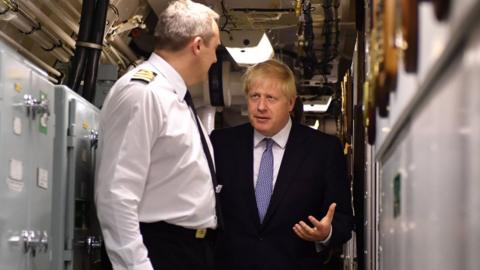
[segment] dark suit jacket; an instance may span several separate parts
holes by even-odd
[[[333,231],[329,245],[339,245],[351,238],[352,221],[351,198],[346,176],[346,164],[341,145],[337,138],[298,124],[293,123],[268,209],[263,224],[260,224],[257,210],[253,182],[253,128],[248,124],[226,129],[214,130],[211,136],[215,155],[217,178],[224,185],[220,194],[224,220],[224,228],[219,233],[217,249],[217,269],[226,270],[277,270],[322,269],[323,255],[316,252],[314,243],[300,239],[293,231],[294,224],[302,220],[308,223],[308,214],[320,219],[325,215],[330,204],[334,201],[337,205],[332,225]]]

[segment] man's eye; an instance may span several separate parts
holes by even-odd
[[[275,102],[277,99],[274,97],[270,96],[266,98],[268,99],[267,100],[270,102]]]

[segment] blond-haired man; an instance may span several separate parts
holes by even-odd
[[[350,239],[352,226],[352,213],[344,159],[341,145],[338,139],[291,121],[290,114],[295,104],[296,92],[294,75],[288,66],[277,60],[267,60],[248,69],[245,75],[245,93],[247,98],[249,123],[240,126],[214,131],[211,136],[214,148],[218,180],[223,182],[221,198],[225,224],[224,229],[219,236],[217,260],[217,269],[226,270],[243,270],[247,269],[264,270],[282,270],[321,269],[325,247],[339,245]]]

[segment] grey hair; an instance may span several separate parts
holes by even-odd
[[[155,31],[156,42],[155,47],[157,49],[162,49],[172,51],[177,51],[183,48],[195,37],[200,36],[207,44],[214,35],[212,26],[213,22],[219,20],[219,15],[210,8],[202,4],[187,0],[177,0],[171,2],[167,8],[160,14]]]

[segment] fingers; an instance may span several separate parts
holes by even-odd
[[[313,216],[308,216],[309,221],[317,228],[321,226],[321,222],[318,220]]]
[[[316,237],[315,238],[316,233],[316,229],[308,226],[305,222],[301,221],[300,222],[294,225],[293,229],[296,234],[301,238],[305,240],[312,241],[314,241]]]
[[[313,228],[306,224],[305,222],[301,221],[300,220],[299,224],[301,228],[306,235],[311,236],[315,234],[316,232],[316,230],[314,226]]]
[[[318,228],[322,228],[323,226],[328,225],[328,227],[331,223],[332,222],[335,211],[336,205],[335,203],[332,203],[329,208],[326,215],[325,216],[321,221],[317,220],[315,217],[311,216],[308,217],[311,223],[318,229]]]
[[[329,208],[327,213],[325,217],[327,218],[327,221],[330,225],[333,219],[334,214],[336,206],[336,203],[332,203]]]
[[[299,224],[295,224],[293,228],[293,230],[297,236],[304,240],[309,240],[305,234],[304,233]]]
[[[335,211],[336,205],[337,204],[333,203],[329,207],[326,215],[319,221],[313,216],[308,216],[309,221],[313,224],[314,227],[311,227],[302,221],[294,225],[293,229],[296,235],[305,240],[312,241],[323,240],[331,229],[331,225]]]

